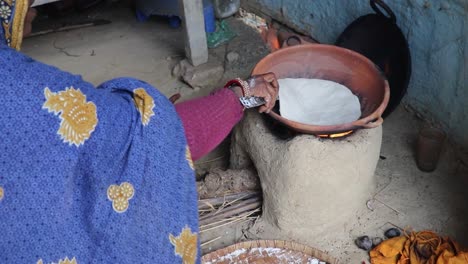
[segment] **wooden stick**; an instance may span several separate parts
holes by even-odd
[[[221,238],[221,236],[220,236],[216,238],[203,243],[202,242],[200,246],[203,247]]]
[[[241,217],[242,216],[238,216],[236,217],[226,218],[221,220],[210,223],[203,225],[200,226],[200,229],[208,228],[210,226],[217,225],[222,223],[225,222],[233,221],[233,219]]]
[[[228,222],[221,225],[215,226],[210,228],[204,229],[202,229],[198,232],[201,234],[218,228],[223,227],[227,225],[233,224],[241,221],[245,219],[249,219],[247,218],[240,218],[238,219],[233,220],[235,221]]]
[[[204,199],[198,201],[198,209],[213,209],[214,206],[217,206],[223,204],[223,203],[232,201],[240,199],[247,199],[256,196],[260,196],[260,192],[248,191],[247,192],[243,192],[235,194],[228,195],[222,196],[224,197],[219,197]]]
[[[238,223],[236,224],[241,224],[245,223],[249,221],[251,221],[255,218],[249,217],[244,217],[242,218],[237,219],[234,221],[230,222],[217,226],[212,227],[207,229],[204,229],[200,231],[200,234],[203,233],[223,227],[228,225]]]
[[[212,214],[217,214],[222,211],[226,208],[230,208],[227,210],[234,209],[233,204],[237,203],[238,205],[235,205],[238,206],[239,206],[239,204],[245,203],[246,202],[238,202],[242,200],[242,198],[240,198],[229,202],[225,202],[217,208],[219,209],[215,211],[217,212],[212,212]],[[253,197],[248,200],[257,200],[261,197]]]
[[[253,197],[239,202],[235,205],[232,205],[227,207],[223,207],[217,208],[219,209],[215,211],[204,215],[199,218],[201,220],[220,214],[222,212],[224,212],[234,210],[247,204],[253,203],[261,200],[260,197]]]
[[[260,209],[256,209],[256,210],[249,212],[246,216],[240,217],[230,222],[225,223],[220,225],[204,229],[200,229],[200,234],[206,232],[222,227],[242,221],[241,223],[242,223],[253,220],[252,219],[252,217],[248,217],[251,215],[255,213],[260,211]]]
[[[42,31],[34,32],[28,35],[27,38],[40,36],[43,35],[51,33],[55,33],[59,32],[66,31],[83,28],[87,27],[98,26],[108,24],[112,23],[110,22],[112,21],[104,20],[95,20],[93,21],[87,21],[77,24],[72,25],[68,25],[56,28],[44,30]]]
[[[226,157],[226,155],[224,155],[217,157],[206,161],[200,162],[195,162],[195,165],[200,165],[210,163],[215,161],[220,160]]]
[[[244,212],[249,211],[256,209],[257,209],[262,206],[262,201],[255,201],[250,203],[244,204],[239,205],[241,206],[232,206],[236,208],[229,209],[231,210],[226,210],[218,214],[214,215],[208,215],[204,217],[200,221],[200,225],[204,225],[220,219],[221,219],[237,215]]]
[[[203,225],[200,225],[200,230],[205,229],[206,229],[211,226],[222,224],[222,225],[220,226],[225,225],[221,223],[227,222],[233,222],[242,218],[251,218],[258,219],[259,217],[260,216],[252,217],[251,216],[251,215],[257,212],[260,212],[260,208],[259,208],[252,211],[236,216],[228,218],[227,218],[217,221]],[[230,223],[226,223],[228,224]]]

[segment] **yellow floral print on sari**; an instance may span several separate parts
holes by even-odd
[[[49,88],[45,88],[44,93],[46,100],[43,106],[43,108],[56,115],[60,115],[61,123],[58,132],[64,142],[65,143],[74,144],[75,146],[79,146],[89,139],[98,122],[96,105],[94,103],[86,101],[86,96],[78,89],[71,87],[56,93],[50,91]]]
[[[193,170],[195,169],[193,159],[192,161],[192,156],[190,150],[188,146],[186,146],[186,159],[191,169]]]
[[[78,263],[75,258],[73,258],[70,260],[67,256],[66,258],[62,260],[58,260],[60,261],[56,264],[78,264]],[[36,263],[39,264],[44,264],[42,259],[41,259]],[[52,263],[50,264],[54,264],[56,263]]]
[[[148,125],[152,116],[154,116],[154,112],[153,109],[155,105],[154,100],[146,91],[146,90],[142,88],[138,88],[133,91],[134,95],[133,97],[134,101],[134,103],[140,114],[143,125]]]
[[[29,7],[29,1],[25,0],[0,0],[0,23],[3,28],[4,36],[9,46],[18,50],[20,49],[22,43],[23,35],[23,30],[25,18]]]
[[[175,254],[180,256],[183,260],[183,264],[192,264],[196,262],[197,256],[197,234],[192,232],[190,228],[186,226],[182,231],[179,236],[175,237],[170,233],[169,239],[171,243],[175,248]]]
[[[129,200],[133,198],[134,193],[134,189],[133,185],[127,182],[123,183],[119,185],[112,185],[108,188],[107,193],[108,199],[112,202],[113,208],[116,212],[121,213],[125,212],[128,209],[129,205]]]

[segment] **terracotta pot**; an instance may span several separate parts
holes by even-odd
[[[324,126],[303,124],[280,117],[277,106],[274,111],[270,112],[270,116],[289,127],[299,132],[319,135],[328,134],[340,133],[363,128],[374,128],[380,126],[383,122],[382,115],[388,103],[390,94],[389,84],[385,77],[378,68],[369,60],[363,56],[353,51],[331,45],[315,44],[303,44],[305,45],[294,46],[281,49],[268,55],[257,64],[253,71],[253,75],[271,72],[275,73],[278,79],[285,78],[313,78],[329,80],[342,84],[349,88],[360,100],[362,116],[359,120],[345,124]]]
[[[433,127],[427,126],[420,131],[418,139],[416,156],[417,164],[419,169],[425,172],[431,172],[435,170],[437,166],[446,136],[444,132],[440,129],[438,129]]]

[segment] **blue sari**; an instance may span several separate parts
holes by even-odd
[[[129,78],[114,79],[96,87],[79,77],[33,60],[14,49],[19,47],[21,35],[14,30],[23,27],[22,22],[13,26],[16,16],[25,18],[24,1],[0,0],[0,17],[2,24],[0,39],[0,136],[0,263],[79,263],[199,263],[197,195],[193,167],[182,125],[172,104],[152,86],[141,81]],[[2,13],[1,8],[10,10]]]

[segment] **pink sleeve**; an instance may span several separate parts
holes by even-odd
[[[185,131],[186,136],[192,155],[193,160],[197,160],[211,151],[225,139],[233,128],[241,119],[243,115],[243,108],[239,101],[238,97],[235,93],[228,89],[222,89],[208,96],[175,105],[176,110],[182,121]]]

